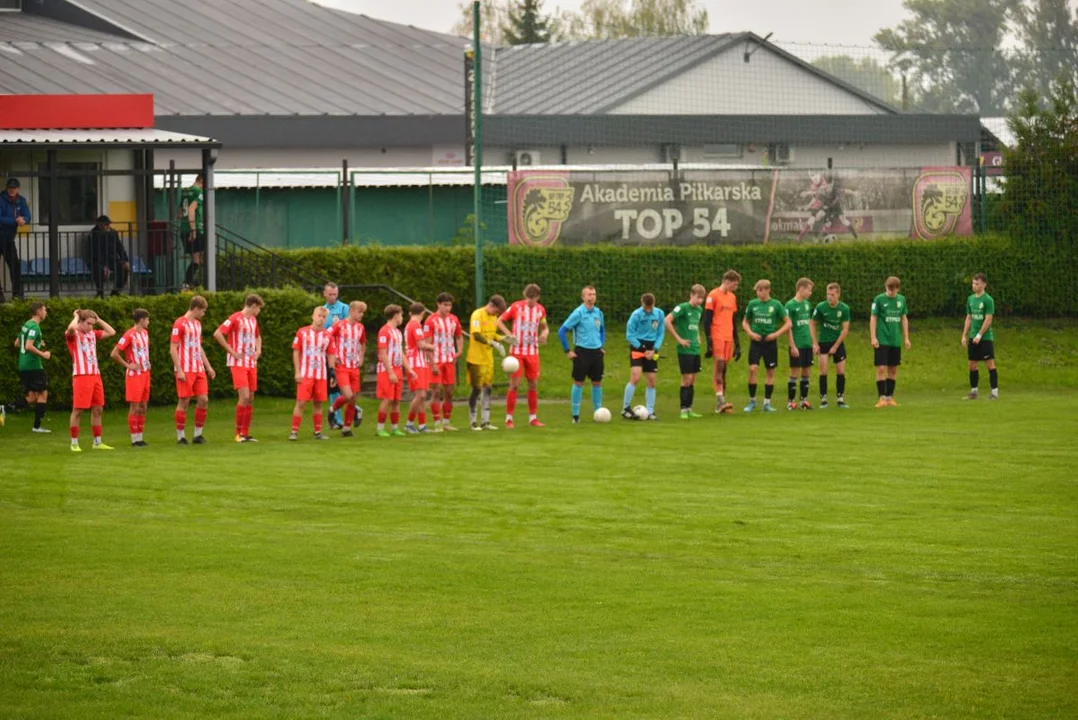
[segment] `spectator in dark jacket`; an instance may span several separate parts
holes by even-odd
[[[111,221],[108,216],[102,215],[97,218],[97,224],[90,232],[90,253],[92,274],[97,290],[97,296],[103,299],[105,282],[111,277],[114,281],[112,295],[120,294],[126,285],[131,265],[118,233],[111,228]]]
[[[12,282],[12,295],[16,298],[22,298],[21,268],[16,239],[18,228],[31,222],[32,218],[27,202],[20,194],[20,184],[17,178],[9,178],[6,183],[5,191],[0,197],[0,252],[6,263]],[[5,299],[2,284],[0,282],[0,303]]]

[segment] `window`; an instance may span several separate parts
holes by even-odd
[[[703,158],[705,161],[725,158],[738,158],[742,157],[742,146],[737,143],[712,143],[703,146]]]
[[[59,202],[56,221],[58,225],[74,225],[93,224],[100,213],[99,190],[100,178],[95,174],[62,176],[58,178],[58,198]],[[40,210],[40,224],[50,223],[51,209],[49,205],[50,189],[50,180],[42,175],[38,180],[38,194],[37,203]],[[72,172],[99,172],[101,164],[94,162],[57,162],[58,170]],[[39,170],[45,173],[48,169],[46,164],[39,164]]]

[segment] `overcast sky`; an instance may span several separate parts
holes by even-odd
[[[701,0],[699,4],[709,11],[711,33],[752,31],[762,36],[774,31],[773,42],[807,42],[831,45],[872,45],[872,36],[881,28],[894,26],[906,16],[900,0]],[[364,14],[378,18],[444,32],[450,29],[459,16],[458,0],[318,0],[321,4]],[[577,10],[583,0],[544,0],[544,10],[559,7],[568,10]]]

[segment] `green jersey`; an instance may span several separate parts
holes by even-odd
[[[42,358],[27,349],[27,345],[32,342],[35,348],[42,350],[43,341],[39,324],[32,319],[23,324],[19,334],[19,352],[18,371],[43,370]]]
[[[780,327],[787,316],[786,309],[780,301],[773,298],[765,302],[755,299],[751,300],[746,307],[745,316],[749,323],[750,328],[754,333],[765,336],[775,332]]]
[[[799,349],[812,347],[812,339],[809,325],[812,313],[812,306],[808,300],[798,301],[795,296],[786,303],[785,308],[792,325],[794,344]]]
[[[677,348],[677,353],[687,355],[700,355],[700,338],[699,329],[702,312],[702,306],[694,306],[689,302],[685,302],[676,306],[672,312],[673,324],[678,336],[691,342],[688,347],[684,347],[679,344]]]
[[[973,294],[969,296],[966,304],[967,314],[971,317],[970,336],[972,337],[980,333],[985,320],[986,315],[994,315],[994,301],[992,297],[985,292],[980,296]],[[988,330],[982,334],[982,340],[989,341],[994,341],[993,329],[991,325]]]
[[[902,335],[901,322],[903,317],[907,315],[907,304],[903,295],[899,294],[892,298],[884,292],[875,298],[871,307],[871,314],[877,317],[876,339],[881,346],[901,347],[902,343]]]
[[[196,230],[202,233],[203,221],[204,196],[203,189],[193,184],[192,186],[184,189],[181,196],[181,230],[185,233],[190,229],[188,223],[188,206],[193,202],[197,203],[195,215]]]
[[[850,309],[845,303],[840,302],[833,308],[826,300],[818,304],[813,313],[813,318],[818,324],[818,342],[823,343],[828,342],[833,343],[840,337],[843,328],[843,324],[850,321]]]

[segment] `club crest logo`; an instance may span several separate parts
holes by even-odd
[[[575,196],[575,188],[571,187],[566,177],[557,175],[520,175],[513,189],[512,238],[516,243],[530,246],[543,247],[554,245],[558,241],[563,223],[567,221],[572,210]]]
[[[969,179],[960,172],[941,170],[924,172],[918,178],[913,189],[914,229],[914,236],[923,239],[936,239],[952,234],[959,222],[960,218],[968,208],[969,198]]]

